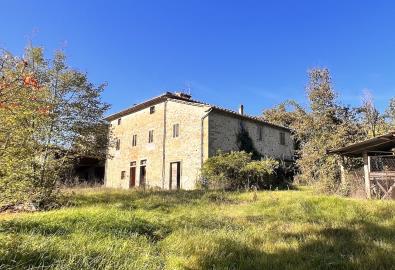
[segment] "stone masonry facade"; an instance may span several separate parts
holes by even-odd
[[[139,187],[169,189],[194,189],[199,178],[201,167],[205,159],[216,154],[218,150],[227,151],[238,150],[236,137],[241,125],[247,130],[254,143],[255,148],[263,155],[286,160],[290,160],[293,155],[293,143],[288,129],[265,122],[259,119],[193,100],[188,95],[180,93],[174,94],[168,92],[160,96],[134,106],[128,109],[107,117],[111,125],[112,137],[115,143],[109,150],[109,157],[106,161],[105,168],[105,187],[128,188]]]

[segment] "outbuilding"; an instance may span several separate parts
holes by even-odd
[[[395,198],[395,131],[393,131],[384,135],[378,136],[371,139],[356,143],[338,149],[327,151],[331,154],[338,154],[345,158],[362,158],[363,162],[363,179],[365,186],[365,190],[367,198],[375,198],[386,199]],[[342,179],[344,181],[347,174],[344,168],[344,163],[341,164]]]

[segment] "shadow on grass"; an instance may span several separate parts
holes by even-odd
[[[183,265],[187,269],[287,269],[378,269],[394,269],[395,263],[395,259],[393,255],[394,250],[395,228],[388,228],[369,223],[362,223],[358,225],[359,230],[353,230],[347,227],[333,228],[328,228],[313,232],[309,232],[309,235],[299,234],[284,234],[278,236],[290,240],[293,238],[299,242],[299,247],[295,248],[285,248],[273,253],[268,253],[263,251],[257,246],[246,245],[245,243],[227,238],[217,240],[216,250],[208,250],[204,248],[198,248],[194,249],[194,254],[189,254],[196,258],[196,266]]]
[[[88,244],[84,249],[65,249],[59,246],[43,245],[27,245],[22,243],[23,238],[15,241],[12,245],[8,245],[6,253],[0,246],[0,269],[63,269],[67,270],[82,269],[160,269],[161,262],[161,258],[148,249],[146,251],[147,253],[140,257],[131,250],[129,254],[122,254],[120,257],[119,253],[123,252],[122,247],[118,246],[112,247],[108,249],[98,249]],[[142,267],[136,267],[136,260],[140,260],[137,264]],[[152,255],[148,259],[143,256]]]
[[[19,246],[16,245],[12,246],[7,246],[8,252],[0,257],[0,269],[48,269],[56,263],[61,258],[59,253],[52,250],[46,249],[44,250],[31,248],[27,249],[21,249]]]
[[[279,240],[289,244],[297,241],[298,246],[289,246],[270,252],[264,252],[265,237],[252,243],[247,239],[239,241],[231,236],[211,239],[210,248],[206,248],[203,243],[191,243],[191,247],[182,248],[179,252],[186,250],[184,255],[190,258],[195,258],[193,265],[185,264],[184,269],[326,269],[394,269],[395,261],[393,254],[394,250],[395,228],[381,226],[367,222],[354,222],[348,226],[332,227],[300,233],[278,233]],[[42,222],[25,222],[1,222],[0,226],[3,233],[15,233],[16,241],[8,242],[3,249],[8,251],[0,259],[0,265],[15,267],[19,263],[20,269],[38,266],[56,265],[63,260],[69,260],[70,254],[55,253],[51,247],[43,246],[38,251],[36,246],[26,246],[19,248],[18,244],[21,240],[19,232],[36,233],[47,236],[51,233],[59,233],[58,228]],[[111,217],[104,219],[100,224],[88,217],[74,217],[59,220],[59,226],[67,228],[67,233],[80,229],[77,225],[83,223],[83,229],[119,237],[127,237],[133,234],[144,235],[155,243],[163,239],[171,232],[169,228],[153,224],[141,219],[133,219],[129,221],[123,221],[109,222]],[[232,225],[232,220],[221,221],[214,219],[201,219],[200,223],[193,219],[185,221],[201,229],[208,229],[227,228],[223,226],[235,226],[229,229],[242,229],[236,225]],[[95,253],[80,254],[84,261],[92,259],[98,263],[106,250],[96,250]],[[84,234],[90,234],[87,230]]]
[[[122,238],[128,237],[136,235],[144,236],[150,241],[155,242],[164,238],[171,232],[170,228],[161,224],[155,224],[141,218],[133,217],[131,219],[115,220],[111,216],[102,218],[87,214],[86,216],[74,216],[63,218],[54,219],[51,221],[35,221],[24,219],[0,222],[0,233],[15,234],[15,235],[22,234],[48,236],[66,236],[75,232],[82,232],[87,235],[92,234],[102,234],[106,236],[112,236]]]
[[[30,220],[13,220],[7,221],[0,222],[0,233],[16,233],[21,234],[19,233],[32,234],[38,234],[43,236],[60,235],[66,235],[71,233],[73,231],[66,227],[65,228],[64,224],[56,224],[38,221]]]

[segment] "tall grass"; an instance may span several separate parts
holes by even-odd
[[[166,192],[147,192],[108,190],[92,190],[86,189],[72,194],[72,203],[70,207],[48,212],[0,215],[0,269],[189,269],[395,269],[395,201],[367,201],[315,195],[307,191],[284,191],[258,192],[256,199],[252,193],[225,193],[194,191]]]

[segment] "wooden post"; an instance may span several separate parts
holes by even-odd
[[[344,158],[342,155],[342,160],[340,161],[340,165],[341,179],[341,183],[344,184],[346,183],[346,176],[344,166]]]
[[[365,189],[366,195],[368,199],[371,199],[371,195],[370,180],[370,158],[366,152],[364,154],[363,152],[364,169],[364,173]]]
[[[342,162],[340,165],[341,179],[341,183],[344,184],[346,183],[346,179],[344,167]]]

